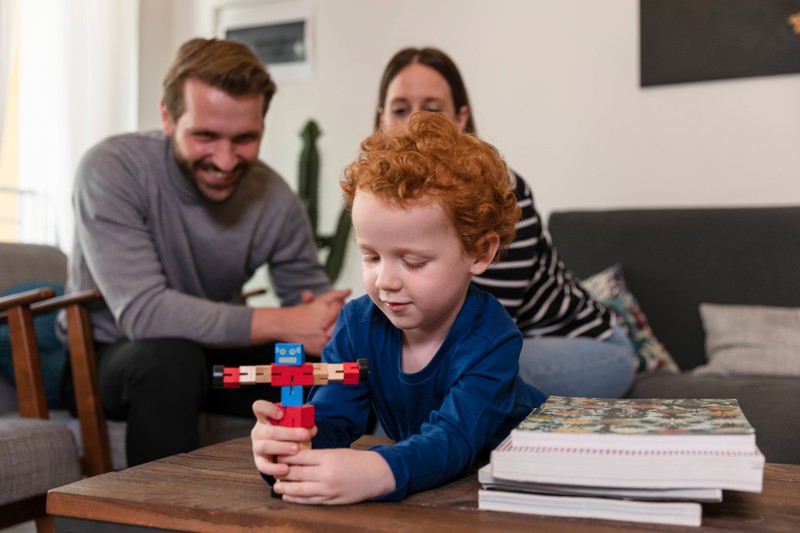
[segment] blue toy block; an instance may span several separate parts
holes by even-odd
[[[299,366],[305,363],[305,354],[302,344],[292,343],[275,343],[275,363],[280,365]]]
[[[303,393],[304,387],[294,385],[296,386],[281,386],[281,404],[285,407],[299,407],[303,405]]]

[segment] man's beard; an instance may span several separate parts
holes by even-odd
[[[209,200],[214,201],[220,201],[209,197],[199,184],[203,180],[199,176],[199,171],[209,171],[223,173],[212,163],[207,163],[202,161],[192,162],[185,158],[178,148],[173,137],[171,135],[169,138],[174,158],[182,175],[200,194]],[[237,176],[236,182],[233,186],[233,191],[227,196],[226,200],[232,196],[241,183],[243,177],[254,164],[243,161],[240,161],[231,171],[224,173]]]

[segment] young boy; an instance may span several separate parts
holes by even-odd
[[[287,502],[341,504],[373,499],[392,500],[448,482],[473,463],[479,453],[493,449],[521,419],[545,399],[544,395],[524,384],[518,376],[518,361],[522,340],[520,332],[499,301],[469,284],[472,276],[483,273],[513,239],[519,212],[506,167],[493,148],[471,135],[461,133],[446,117],[436,113],[417,113],[404,130],[390,134],[378,132],[363,141],[361,156],[347,168],[342,186],[352,217],[357,245],[363,257],[363,283],[368,294],[349,303],[342,309],[332,339],[322,352],[323,361],[333,363],[368,358],[370,373],[368,381],[357,385],[330,384],[310,390],[309,400],[316,408],[316,425],[313,429],[272,426],[269,420],[282,418],[279,407],[262,399],[252,406],[258,420],[252,432],[254,458],[260,473],[279,479],[272,488]],[[397,443],[362,452],[347,447],[363,434],[372,405],[387,435]],[[313,437],[314,449],[300,451],[299,443]]]

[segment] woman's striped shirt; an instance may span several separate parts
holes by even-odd
[[[590,296],[567,269],[558,255],[534,205],[532,193],[523,178],[511,173],[516,182],[515,188],[518,204],[522,210],[515,239],[504,256],[483,274],[473,278],[473,284],[494,295],[504,305],[524,335],[528,337],[549,336],[608,338],[612,332],[612,320],[610,312]]]

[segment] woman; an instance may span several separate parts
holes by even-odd
[[[510,172],[518,203],[522,210],[515,240],[502,260],[473,281],[478,287],[496,296],[508,311],[525,337],[520,358],[520,374],[527,383],[550,395],[600,397],[622,397],[630,386],[636,374],[636,360],[631,343],[624,333],[614,325],[611,313],[591,297],[566,268],[558,256],[535,208],[530,188],[520,176]],[[476,129],[465,85],[454,62],[442,51],[432,48],[407,48],[398,52],[387,64],[380,83],[375,128],[392,128],[406,123],[412,114],[421,111],[441,112],[465,131],[475,133]]]

